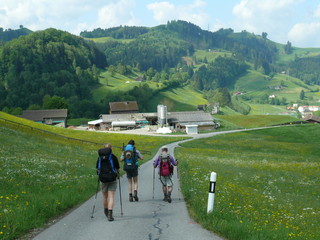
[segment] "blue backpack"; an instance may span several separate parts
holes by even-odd
[[[129,144],[124,148],[123,157],[124,155],[124,165],[123,167],[124,171],[132,171],[137,169],[138,167],[138,163],[137,159],[138,159],[135,147],[133,145]]]

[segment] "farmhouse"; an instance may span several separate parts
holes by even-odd
[[[139,111],[138,105],[136,101],[127,101],[123,102],[110,102],[109,105],[110,109],[109,113],[112,114],[116,114],[133,113],[138,113]]]
[[[161,113],[153,112],[155,113],[143,113],[109,114],[101,114],[100,119],[92,122],[95,125],[91,127],[91,129],[102,130],[111,130],[127,129],[140,128],[146,126],[154,125],[155,126],[160,124],[160,122],[164,119],[160,119],[162,115],[160,116]],[[165,115],[166,117],[165,121],[166,125],[177,131],[186,131],[186,126],[191,125],[197,125],[198,130],[210,129],[214,129],[219,126],[213,121],[211,114],[203,111],[190,111],[188,112],[169,112]]]
[[[21,116],[20,117],[34,121],[39,123],[43,123],[49,125],[56,125],[64,127],[66,127],[67,111],[69,110],[65,109],[52,109],[48,110],[24,110]]]
[[[302,117],[306,117],[308,115],[312,115],[312,112],[316,111],[320,111],[320,106],[300,106],[299,108],[298,106],[298,111],[301,113]]]
[[[309,123],[318,123],[319,125],[320,121],[320,117],[319,116],[315,116],[309,115],[307,117],[303,118],[303,120]]]

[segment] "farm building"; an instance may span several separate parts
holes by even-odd
[[[127,101],[123,102],[110,102],[109,105],[110,109],[109,113],[112,114],[117,114],[134,113],[138,113],[139,111],[138,105],[136,101]]]
[[[56,125],[64,127],[66,127],[66,122],[68,109],[51,109],[49,110],[24,110],[21,116],[20,117],[30,120],[40,123],[43,123],[49,125]]]
[[[148,125],[158,125],[159,123],[158,113],[157,112],[153,113],[141,113],[119,114],[104,114],[100,115],[101,122],[97,128],[101,130],[118,129],[124,128],[125,129],[139,128]],[[166,116],[167,117],[166,121],[167,125],[178,131],[186,131],[186,125],[197,125],[199,130],[208,130],[216,128],[217,124],[214,122],[212,117],[210,113],[206,113],[202,111],[192,111],[188,112],[168,112]]]
[[[311,114],[312,116],[312,112],[316,111],[320,111],[320,106],[300,106],[299,108],[298,106],[298,111],[301,113],[302,117],[306,117],[306,116]]]
[[[320,121],[320,117],[319,116],[315,116],[309,115],[307,117],[303,118],[303,120],[309,123],[318,123],[319,125]]]

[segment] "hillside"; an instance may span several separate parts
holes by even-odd
[[[153,111],[158,103],[165,101],[175,110],[195,109],[196,105],[206,103],[213,105],[218,102],[224,107],[228,107],[243,114],[263,114],[262,106],[270,105],[271,113],[278,114],[286,111],[286,106],[296,103],[301,105],[318,104],[319,96],[319,68],[318,68],[320,49],[303,49],[279,44],[267,39],[266,35],[255,35],[244,31],[237,33],[230,29],[221,29],[216,32],[209,32],[191,23],[178,20],[154,27],[133,27],[123,26],[82,32],[80,38],[65,32],[53,29],[36,32],[10,41],[0,47],[0,109],[10,113],[19,114],[24,109],[36,109],[47,108],[55,95],[61,98],[59,102],[69,109],[69,117],[74,118],[84,117],[94,119],[102,113],[108,112],[108,105],[110,101],[134,100],[138,102],[140,111]],[[303,89],[306,98],[300,100],[300,93]],[[242,95],[232,96],[238,92]],[[135,81],[139,78],[142,82]]]

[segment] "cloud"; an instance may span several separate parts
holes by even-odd
[[[109,27],[119,25],[133,25],[139,23],[132,12],[135,6],[135,0],[80,0],[56,0],[52,1],[34,0],[1,0],[0,11],[0,25],[4,28],[17,28],[20,24],[33,30],[40,30],[52,27],[69,31],[73,33],[79,33],[81,30],[90,29],[97,27]]]
[[[319,18],[320,18],[320,3],[317,8],[314,12],[314,17]]]
[[[134,15],[133,10],[135,6],[135,0],[119,0],[121,1],[116,1],[108,4],[104,6],[99,10],[98,15],[97,25],[101,27],[109,27],[123,25],[137,25],[139,21],[138,21]]]
[[[320,31],[320,22],[314,22],[310,23],[301,23],[295,24],[291,30],[289,31],[288,36],[289,40],[291,41],[294,46],[302,46],[315,47],[319,47],[320,45],[319,33]]]
[[[188,21],[198,25],[202,27],[206,27],[210,20],[209,16],[206,12],[206,2],[202,0],[196,0],[190,4],[180,5],[176,5],[167,1],[158,2],[154,2],[147,5],[147,8],[153,13],[153,17],[158,23],[162,24],[168,21],[176,19]]]

